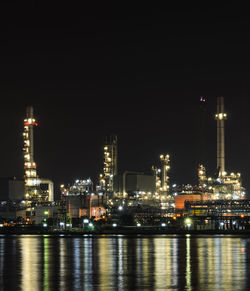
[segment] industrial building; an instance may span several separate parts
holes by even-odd
[[[152,175],[145,175],[144,173],[128,171],[125,171],[122,175],[118,175],[114,177],[114,192],[118,194],[116,196],[125,198],[134,197],[137,195],[141,195],[142,196],[144,195],[152,199],[153,195],[154,194],[156,190],[155,177]]]
[[[192,217],[191,223],[193,229],[209,229],[216,230],[214,229],[225,230],[237,230],[250,229],[250,201],[245,199],[241,200],[234,200],[222,199],[224,200],[190,201],[185,201],[185,213],[191,217]]]
[[[11,177],[9,178],[0,178],[0,201],[14,201],[16,202],[24,200],[24,180],[19,180],[15,177]]]
[[[170,188],[168,172],[170,171],[170,157],[167,153],[167,155],[161,154],[160,156],[161,168],[158,168],[154,166],[152,166],[153,174],[154,172],[156,186],[156,190],[153,197],[155,201],[158,201],[161,209],[165,209],[172,208],[173,206],[174,200],[173,195],[174,194],[170,193]]]
[[[93,217],[98,219],[105,215],[106,211],[103,206],[103,194],[97,194],[93,193],[93,183],[91,179],[81,180],[78,179],[71,185],[67,187],[61,184],[61,200],[64,201],[65,209],[66,213],[72,218],[77,218],[86,217],[91,218]]]
[[[118,173],[118,139],[114,134],[106,138],[103,148],[103,168],[96,186],[90,178],[76,180],[67,186],[61,185],[61,199],[58,203],[54,203],[54,185],[52,180],[42,179],[38,176],[34,155],[34,128],[38,125],[34,115],[33,107],[27,107],[24,123],[24,181],[13,178],[0,178],[0,218],[7,217],[14,219],[22,218],[25,224],[33,223],[47,226],[49,222],[56,226],[63,227],[82,224],[82,219],[105,220],[130,215],[139,223],[157,223],[163,219],[172,219],[189,215],[195,217],[200,216],[203,221],[207,216],[214,228],[218,220],[215,216],[222,217],[222,223],[225,216],[233,215],[239,226],[240,222],[236,216],[249,215],[249,201],[245,200],[246,191],[242,185],[241,174],[236,172],[227,173],[225,159],[225,121],[227,117],[224,106],[224,97],[218,97],[215,118],[217,125],[217,177],[208,177],[203,158],[198,167],[198,182],[196,186],[188,185],[170,187],[170,157],[167,153],[159,155],[158,166],[152,166],[152,173],[125,171],[121,174]],[[205,98],[201,97],[200,102],[203,111],[205,106]],[[231,222],[225,222],[228,226]]]
[[[121,199],[132,200],[137,199],[141,204],[148,205],[158,205],[159,209],[165,209],[172,206],[173,202],[174,202],[173,197],[170,192],[169,179],[168,173],[170,169],[170,155],[160,155],[160,167],[152,166],[152,174],[146,174],[142,172],[126,171],[121,175],[114,176],[114,199],[120,198]],[[132,205],[135,203],[129,203]]]
[[[208,177],[207,175],[205,166],[203,164],[199,164],[198,169],[198,186],[194,186],[188,185],[175,190],[177,195],[175,195],[175,206],[177,210],[185,210],[185,202],[190,203],[209,203],[206,205],[213,205],[208,201],[221,201],[228,200],[229,202],[225,201],[225,205],[229,205],[230,201],[235,201],[241,200],[246,198],[246,191],[242,185],[241,174],[233,172],[229,174],[226,172],[225,161],[225,121],[227,117],[224,106],[224,98],[221,96],[217,98],[217,111],[215,115],[215,119],[217,123],[217,171],[218,175],[215,177]],[[201,107],[203,111],[204,109],[205,98],[201,98],[200,102],[202,103]]]
[[[215,115],[215,119],[217,122],[217,170],[218,176],[214,178],[206,176],[206,169],[204,165],[199,165],[198,175],[199,179],[199,185],[200,189],[204,196],[208,199],[214,200],[221,199],[229,199],[227,200],[236,199],[244,199],[246,194],[245,190],[242,184],[241,174],[239,173],[231,172],[229,175],[226,171],[225,166],[225,120],[227,119],[227,115],[224,108],[224,98],[220,96],[217,99],[217,111]]]
[[[54,185],[52,181],[48,179],[42,179],[38,177],[36,163],[34,157],[34,127],[39,126],[34,116],[34,112],[33,107],[30,106],[26,108],[26,115],[24,119],[23,140],[24,164],[24,180],[20,180],[15,178],[0,178],[0,217],[3,219],[20,219],[25,223],[32,223],[39,224],[44,213],[58,213],[58,205],[51,203],[54,199]]]

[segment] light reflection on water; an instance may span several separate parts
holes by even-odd
[[[222,236],[186,236],[140,236],[136,237],[120,236],[94,236],[72,237],[34,236],[0,236],[0,290],[125,290],[191,290],[250,290],[250,240],[244,237]]]

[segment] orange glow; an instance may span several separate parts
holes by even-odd
[[[188,194],[180,194],[175,197],[175,205],[176,209],[184,209],[185,205],[185,201],[198,201],[202,200],[202,198],[200,194],[192,194],[194,195]]]

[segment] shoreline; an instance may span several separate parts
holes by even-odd
[[[69,237],[89,235],[91,236],[108,235],[132,235],[130,236],[143,235],[147,236],[156,235],[229,235],[250,236],[250,230],[191,230],[163,229],[165,230],[159,229],[137,229],[139,228],[133,229],[124,229],[107,229],[92,231],[69,231],[65,230],[61,231],[52,231],[40,229],[29,229],[31,230],[25,229],[4,229],[0,230],[0,235],[36,235],[65,236],[71,236]]]

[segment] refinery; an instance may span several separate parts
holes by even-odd
[[[34,132],[38,124],[35,116],[33,107],[27,107],[23,125],[23,144],[24,176],[22,181],[15,178],[0,178],[0,231],[19,228],[26,229],[33,226],[42,231],[70,231],[85,232],[111,230],[152,229],[152,227],[159,228],[163,231],[172,230],[247,230],[250,226],[250,201],[246,199],[246,190],[242,184],[241,174],[236,171],[227,172],[225,160],[225,124],[227,117],[224,106],[224,97],[218,97],[215,118],[217,126],[217,175],[212,177],[207,175],[206,165],[201,162],[197,167],[197,185],[182,185],[170,184],[170,179],[175,180],[171,175],[171,157],[167,152],[159,154],[159,158],[147,173],[130,171],[118,172],[118,136],[114,135],[107,136],[103,145],[103,152],[102,171],[94,183],[95,178],[87,177],[80,179],[75,179],[73,183],[60,185],[60,199],[54,200],[54,183],[50,178],[40,178],[34,153]],[[201,108],[205,106],[206,98],[200,97]]]

